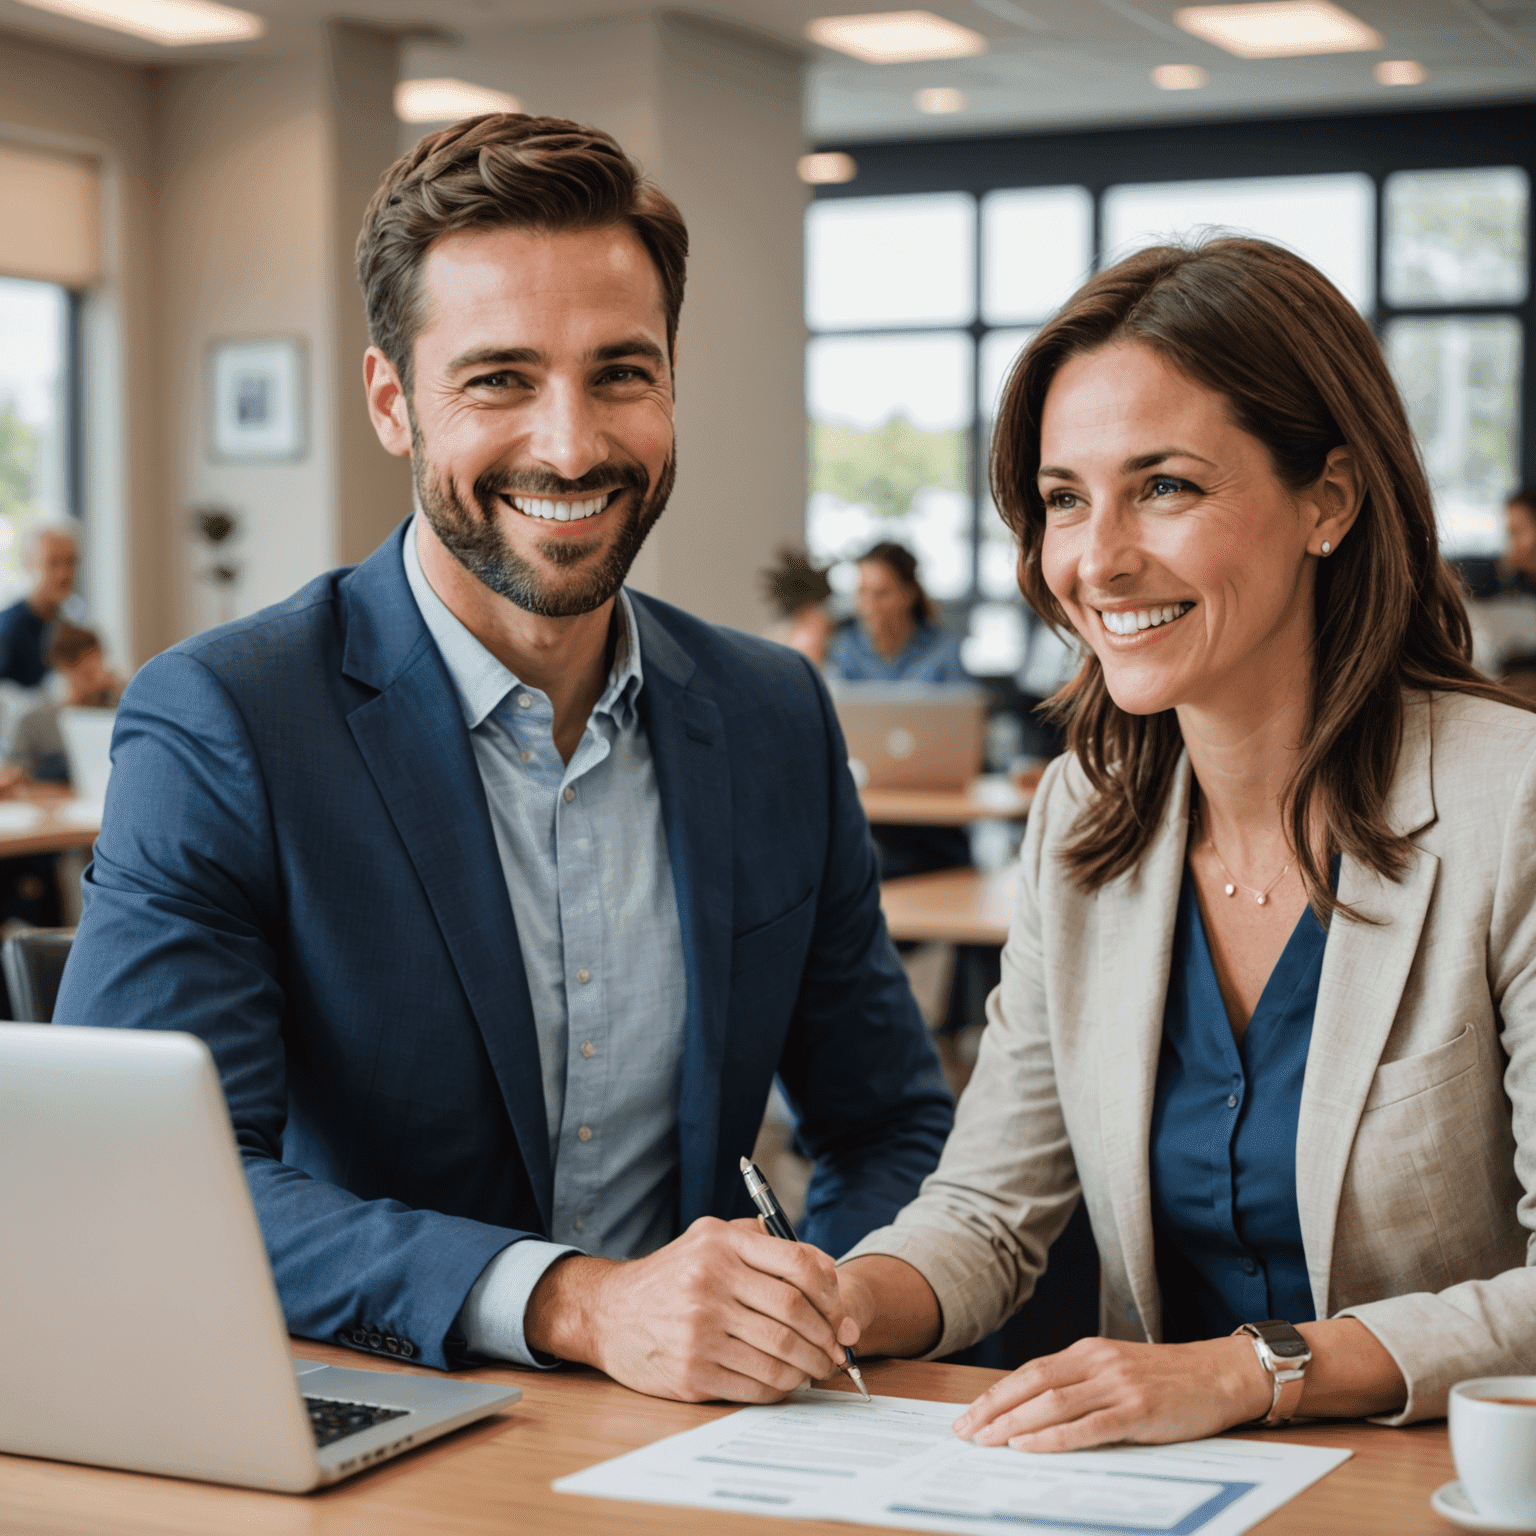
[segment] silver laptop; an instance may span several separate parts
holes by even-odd
[[[213,1061],[202,1042],[186,1034],[0,1023],[0,1325],[3,1329],[0,1451],[288,1492],[306,1492],[506,1407],[521,1398],[518,1388],[319,1365],[290,1358],[287,1333]]]
[[[847,743],[850,765],[857,787],[884,790],[960,790],[969,785],[982,769],[985,743],[985,692],[976,686],[873,682],[829,682],[829,689]]]

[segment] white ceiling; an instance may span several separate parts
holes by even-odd
[[[1171,19],[1181,0],[874,0],[706,0],[692,10],[805,47],[808,59],[807,134],[813,141],[836,142],[1250,115],[1292,114],[1536,97],[1536,0],[1343,0],[1344,5],[1383,34],[1384,51],[1281,60],[1240,60],[1177,29]],[[620,0],[342,0],[334,9],[311,0],[238,0],[267,19],[267,36],[253,43],[210,49],[169,49],[38,11],[13,0],[0,0],[0,31],[27,34],[121,58],[162,64],[198,58],[292,53],[317,46],[320,18],[329,13],[388,26],[445,29],[464,41],[462,75],[473,80],[475,41],[524,28],[634,15],[638,7]],[[988,36],[990,51],[980,57],[923,65],[869,65],[802,43],[804,25],[815,14],[922,5]],[[1196,63],[1209,72],[1210,84],[1201,90],[1169,92],[1154,89],[1147,75],[1154,65]],[[958,86],[970,99],[965,113],[926,117],[912,104],[915,91],[928,86]],[[1430,70],[1420,86],[1386,88],[1374,83],[1370,67],[1381,58],[1417,60]]]

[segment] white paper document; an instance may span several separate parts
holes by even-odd
[[[1159,1447],[1128,1447],[1060,1454],[1029,1454],[962,1443],[949,1427],[965,1405],[876,1396],[871,1407],[847,1392],[810,1391],[773,1406],[747,1408],[555,1482],[557,1491],[618,1499],[951,1533],[1051,1531],[1103,1536],[1238,1536],[1346,1459],[1350,1452],[1279,1443],[1264,1437],[1219,1438]]]

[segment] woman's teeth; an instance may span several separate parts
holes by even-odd
[[[1174,604],[1136,610],[1101,611],[1100,615],[1106,629],[1115,634],[1125,636],[1170,622],[1180,617],[1195,605],[1191,603],[1181,602]]]
[[[561,501],[515,496],[510,499],[518,511],[530,516],[561,521],[574,521],[593,516],[604,509],[614,493],[605,493],[599,496],[580,501]]]

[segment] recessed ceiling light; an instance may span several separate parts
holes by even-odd
[[[174,46],[242,41],[260,37],[265,31],[265,21],[257,15],[209,0],[21,0],[24,4],[72,19],[134,35],[163,45]]]
[[[1206,86],[1209,81],[1209,74],[1204,68],[1194,65],[1171,64],[1156,66],[1149,73],[1153,84],[1159,89],[1170,91],[1197,89]]]
[[[966,93],[960,89],[948,87],[923,88],[915,93],[914,102],[919,111],[926,114],[935,115],[958,113],[967,109],[968,101]]]
[[[812,185],[844,184],[853,180],[857,173],[857,165],[852,156],[841,152],[810,153],[800,158],[797,164],[797,172],[802,182]]]
[[[1378,62],[1373,69],[1373,76],[1378,83],[1385,86],[1408,86],[1420,84],[1427,80],[1429,73],[1424,65],[1416,61],[1394,60]]]
[[[1325,0],[1269,0],[1265,3],[1196,6],[1179,9],[1173,18],[1182,29],[1243,58],[1285,57],[1378,49],[1385,45],[1380,34],[1356,17]]]
[[[988,39],[972,30],[922,9],[907,11],[817,18],[810,23],[805,34],[815,42],[869,63],[882,64],[976,56],[987,51]]]
[[[521,112],[521,102],[509,94],[451,77],[437,77],[401,81],[395,86],[394,107],[396,118],[408,123],[452,122],[467,117],[496,112]]]

